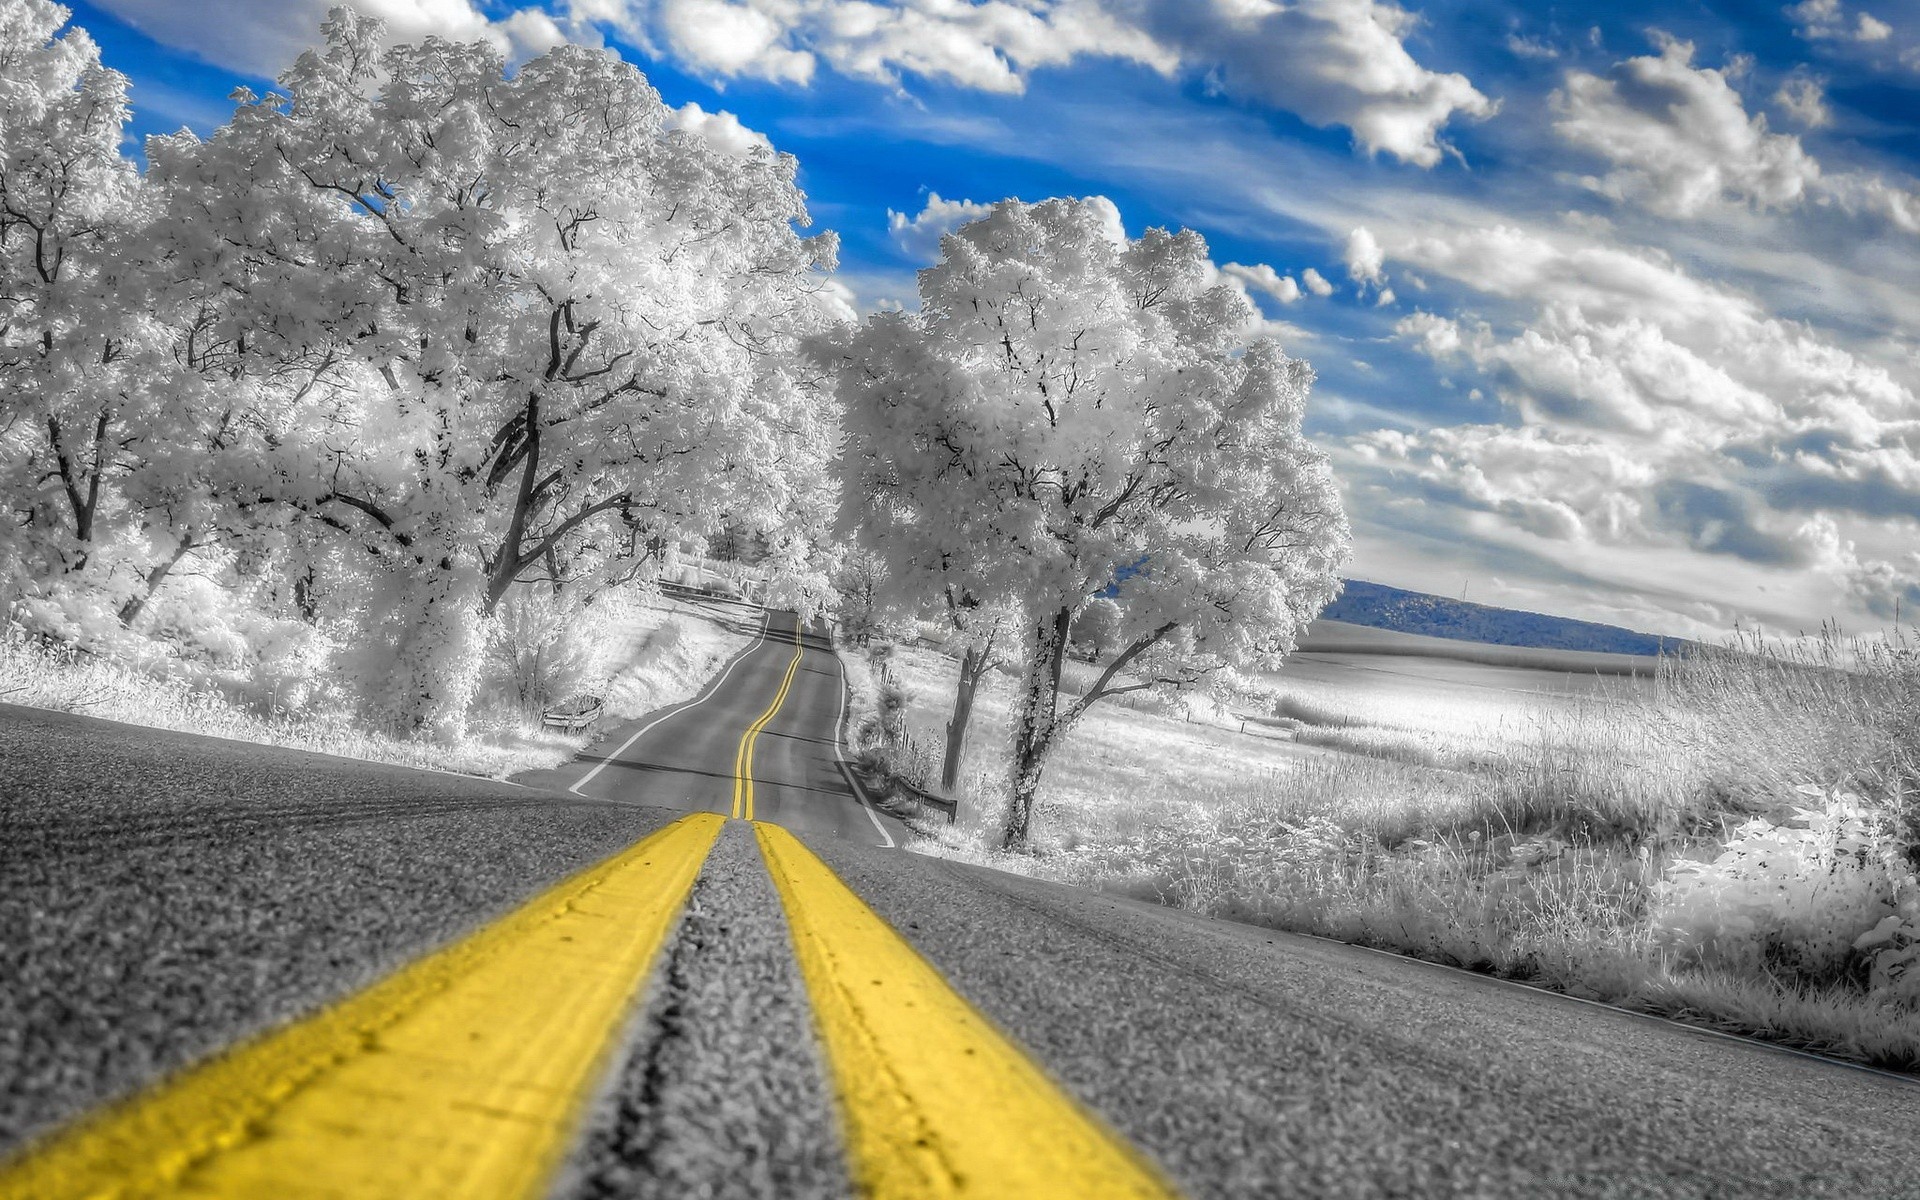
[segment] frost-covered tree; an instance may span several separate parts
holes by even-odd
[[[102,66],[96,45],[82,29],[59,33],[70,14],[48,0],[0,0],[0,477],[5,480],[7,558],[15,569],[49,587],[64,576],[104,575],[112,569],[96,560],[124,481],[139,464],[138,444],[167,423],[149,386],[154,330],[143,314],[140,263],[127,251],[144,219],[140,178],[119,147],[128,112],[126,77]]]
[[[458,718],[479,652],[478,622],[520,582],[588,589],[625,576],[669,537],[712,531],[720,515],[768,537],[775,564],[798,568],[825,506],[834,418],[824,398],[785,366],[791,339],[824,324],[820,273],[833,265],[833,237],[802,238],[807,216],[792,157],[757,148],[737,155],[670,124],[669,111],[639,72],[607,51],[564,45],[510,72],[492,47],[432,40],[382,51],[378,22],[337,8],[324,26],[325,46],[304,54],[266,97],[245,94],[232,121],[204,142],[187,133],[149,143],[154,176],[167,201],[158,237],[182,277],[205,281],[203,300],[221,315],[208,337],[243,350],[248,385],[261,391],[251,503],[291,511],[367,552],[324,556],[332,567],[369,573],[367,617],[390,710],[441,725]]]
[[[839,347],[838,388],[847,406],[849,491],[869,497],[874,546],[891,551],[888,573],[1008,606],[1021,614],[1024,670],[1013,716],[1011,794],[1003,842],[1023,846],[1045,761],[1077,719],[1102,698],[1142,689],[1187,687],[1216,672],[1276,662],[1334,593],[1349,540],[1339,495],[1325,457],[1301,433],[1312,370],[1267,339],[1241,344],[1251,313],[1243,296],[1210,280],[1205,242],[1192,231],[1151,230],[1135,241],[1116,233],[1105,204],[1052,199],[1035,205],[1009,201],[942,240],[942,260],[920,274],[921,311],[877,316]],[[1090,687],[1062,707],[1061,676],[1074,619],[1112,589],[1115,611],[1101,614],[1109,647]]]

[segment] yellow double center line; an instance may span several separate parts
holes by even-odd
[[[795,652],[786,669],[784,677],[770,705],[748,728],[741,738],[736,751],[731,816],[736,819],[755,820],[753,765],[754,748],[759,735],[779,712],[785,701],[805,652],[801,639],[801,621],[796,615],[794,634]]]
[[[582,1109],[723,825],[721,816],[703,813],[685,817],[623,852],[556,885],[504,917],[310,1017],[252,1039],[57,1132],[0,1166],[0,1198],[199,1196],[460,1197],[464,1200],[530,1200],[543,1194],[577,1138]],[[1158,1200],[1175,1194],[1154,1167],[1059,1087],[789,831],[756,821],[753,831],[780,898],[834,1088],[852,1176],[861,1195],[879,1200],[997,1200],[1008,1197]],[[774,701],[742,738],[736,759],[735,815],[751,818],[753,740],[784,704],[804,650],[796,627],[795,651]]]
[[[823,1049],[833,1077],[854,1180],[861,1196],[887,1200],[943,1200],[1045,1197],[1049,1200],[1163,1200],[1176,1194],[1152,1165],[1061,1089],[790,832],[777,826],[756,822],[756,836],[781,898]]]
[[[26,1198],[181,1196],[247,1198],[268,1196],[526,1198],[539,1196],[575,1140],[583,1103],[722,825],[718,814],[695,814],[551,888],[496,922],[303,1021],[260,1036],[65,1129],[0,1168],[0,1196]]]

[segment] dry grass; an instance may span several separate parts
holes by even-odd
[[[919,849],[1227,917],[1405,952],[1655,1013],[1896,1068],[1920,1069],[1920,1012],[1858,983],[1728,971],[1675,952],[1655,921],[1660,885],[1675,858],[1713,856],[1735,824],[1806,801],[1791,789],[1806,782],[1875,797],[1914,834],[1912,803],[1920,773],[1920,663],[1898,643],[1843,646],[1834,640],[1795,647],[1744,645],[1665,669],[1657,680],[1585,680],[1545,687],[1539,674],[1470,665],[1311,659],[1272,681],[1273,721],[1246,734],[1230,714],[1197,725],[1140,711],[1095,711],[1061,749],[1046,778],[1031,854],[997,853],[1007,681],[995,681],[971,749],[959,824],[929,830]],[[901,661],[916,685],[914,721],[932,721],[951,688],[951,665],[923,651]]]
[[[0,701],[128,723],[413,767],[495,778],[561,765],[579,752],[589,735],[542,730],[538,714],[499,700],[483,703],[469,720],[465,739],[441,742],[365,727],[339,712],[260,712],[207,683],[198,685],[153,663],[143,669],[66,647],[53,646],[10,627],[0,638]],[[751,635],[721,622],[715,609],[643,596],[624,605],[609,625],[613,661],[620,664],[608,694],[610,716],[634,716],[692,696],[722,661],[748,642]]]

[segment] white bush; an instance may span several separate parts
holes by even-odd
[[[488,627],[488,659],[494,688],[527,708],[545,706],[590,693],[605,696],[608,672],[606,615],[599,604],[587,608],[540,588],[519,588],[502,603]]]
[[[1797,790],[1821,801],[1820,807],[1796,808],[1786,824],[1756,818],[1739,827],[1713,861],[1680,860],[1669,866],[1666,881],[1656,886],[1655,931],[1666,945],[1701,961],[1749,971],[1784,968],[1810,980],[1831,980],[1845,973],[1855,960],[1856,944],[1913,897],[1915,882],[1883,814],[1854,794],[1803,787]]]

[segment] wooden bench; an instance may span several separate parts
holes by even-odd
[[[542,728],[574,732],[582,730],[598,721],[602,713],[603,701],[598,697],[585,697],[565,704],[544,709],[542,716]]]
[[[886,798],[900,798],[919,805],[923,810],[929,809],[942,813],[950,825],[957,820],[957,800],[920,789],[900,776],[889,776],[887,783],[881,794]]]

